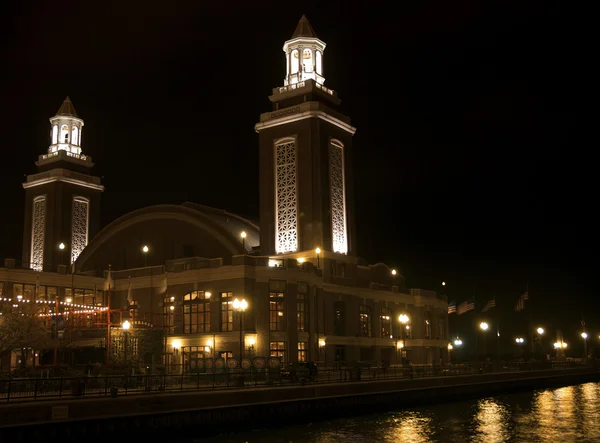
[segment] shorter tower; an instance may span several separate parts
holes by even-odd
[[[28,176],[23,184],[26,193],[22,265],[40,271],[56,271],[58,265],[71,265],[100,228],[100,195],[104,189],[100,178],[90,174],[93,165],[91,157],[84,155],[81,148],[83,121],[77,114],[68,96],[55,116],[50,118],[51,128],[50,136],[51,142],[46,154],[40,155],[36,164],[38,172]]]

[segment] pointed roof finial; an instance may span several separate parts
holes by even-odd
[[[68,95],[59,109],[56,115],[59,116],[69,116],[78,118],[78,116],[71,101]]]
[[[300,37],[304,37],[317,38],[316,34],[313,29],[305,15],[303,15],[300,20],[293,35],[292,34],[292,39]]]

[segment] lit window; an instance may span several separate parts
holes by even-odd
[[[221,331],[224,332],[233,331],[233,305],[232,307],[233,299],[233,292],[221,292]]]
[[[307,360],[307,343],[305,342],[298,342],[298,362],[306,362]]]
[[[285,331],[285,315],[284,296],[284,292],[270,292],[270,331]]]
[[[365,305],[361,305],[360,308],[359,320],[360,322],[360,335],[363,337],[372,337],[372,317],[371,313],[372,311],[371,307]]]
[[[285,342],[281,341],[276,341],[274,342],[270,342],[270,357],[277,358],[279,358],[283,363],[285,360]]]
[[[380,317],[381,337],[389,338],[392,334],[391,327],[391,320],[392,314],[390,308],[382,308]]]

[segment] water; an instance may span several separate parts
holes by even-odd
[[[551,442],[555,443],[588,442],[600,442],[600,383],[588,383],[574,386],[447,403],[395,411],[388,413],[333,420],[282,428],[264,429],[203,439],[172,439],[173,443],[375,443],[405,442],[409,443],[432,442],[478,442],[485,443],[508,442]]]

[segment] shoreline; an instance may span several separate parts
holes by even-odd
[[[470,375],[408,380],[361,381],[323,385],[285,386],[266,388],[163,394],[132,395],[113,398],[85,398],[67,399],[51,402],[29,402],[0,405],[0,434],[9,441],[23,441],[35,438],[50,438],[63,441],[106,439],[117,441],[128,438],[184,432],[189,428],[207,437],[223,434],[224,428],[269,427],[269,423],[294,424],[360,414],[360,412],[373,412],[468,398],[568,385],[600,380],[600,371],[595,368]]]

